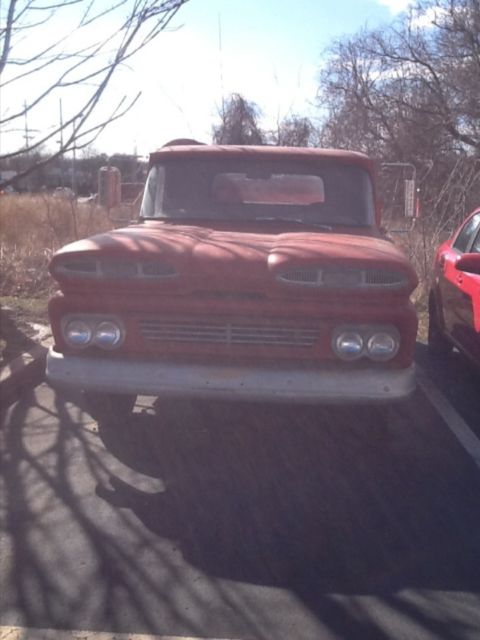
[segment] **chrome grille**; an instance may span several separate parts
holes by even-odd
[[[395,287],[405,286],[408,282],[406,277],[402,273],[393,271],[377,269],[370,269],[365,271],[365,286],[372,286]]]
[[[297,268],[286,271],[278,275],[277,279],[281,282],[288,284],[319,288],[355,289],[376,288],[400,288],[408,285],[408,280],[403,273],[389,270],[379,269],[353,269],[329,267],[331,268]]]
[[[178,272],[171,266],[162,262],[152,261],[137,262],[129,260],[123,260],[111,259],[99,260],[91,258],[80,258],[76,259],[65,260],[55,266],[55,272],[61,275],[70,277],[95,278],[104,278],[121,280],[128,279],[164,279],[178,276]]]
[[[178,342],[201,343],[233,344],[275,346],[311,347],[319,337],[319,329],[310,327],[295,328],[251,325],[242,325],[231,323],[198,323],[187,321],[143,320],[140,323],[140,330],[142,335],[146,340],[156,342]]]
[[[278,279],[285,282],[310,286],[321,286],[321,281],[322,271],[316,268],[310,269],[306,269],[299,268],[290,270],[278,276]]]

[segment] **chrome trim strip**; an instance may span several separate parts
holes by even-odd
[[[309,327],[288,327],[241,325],[229,323],[212,324],[180,321],[142,320],[139,323],[141,334],[145,340],[152,341],[204,343],[267,345],[272,346],[312,347],[320,335],[320,329]]]
[[[299,286],[315,288],[352,290],[357,289],[399,289],[404,287],[408,284],[408,280],[402,273],[386,269],[345,269],[306,267],[304,268],[293,268],[285,271],[277,275],[277,281],[292,286]],[[333,282],[329,283],[326,280],[335,276],[336,273],[340,278],[337,283]],[[357,276],[358,282],[353,282]],[[341,280],[342,276],[345,278],[343,282]],[[351,281],[347,280],[351,277]]]

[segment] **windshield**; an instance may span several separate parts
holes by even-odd
[[[282,161],[242,159],[182,159],[152,166],[147,180],[141,212],[142,218],[179,219],[208,218],[218,220],[291,220],[308,224],[339,224],[357,226],[373,225],[374,211],[371,181],[368,173],[359,167],[330,162],[300,163],[289,160]]]

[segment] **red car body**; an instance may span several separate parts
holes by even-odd
[[[436,254],[433,273],[433,282],[429,299],[429,345],[433,352],[447,355],[455,346],[475,364],[480,368],[480,209],[475,209],[452,236],[439,247]]]
[[[70,244],[55,255],[49,268],[62,289],[51,301],[49,309],[55,344],[47,358],[47,376],[52,383],[106,394],[208,396],[233,398],[330,402],[391,400],[407,396],[414,388],[413,354],[418,319],[408,297],[417,284],[416,274],[401,251],[378,233],[380,211],[376,204],[373,164],[365,155],[350,152],[289,148],[196,146],[170,146],[152,154],[140,223]]]

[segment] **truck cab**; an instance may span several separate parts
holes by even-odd
[[[415,387],[413,357],[418,319],[409,298],[417,283],[416,273],[400,250],[381,235],[372,159],[357,152],[306,148],[196,145],[169,145],[152,154],[138,223],[72,243],[56,253],[49,268],[61,289],[48,304],[55,344],[47,356],[47,379],[54,385],[82,389],[95,407],[111,412],[131,409],[137,395],[197,397],[318,403],[387,402],[407,397]]]

